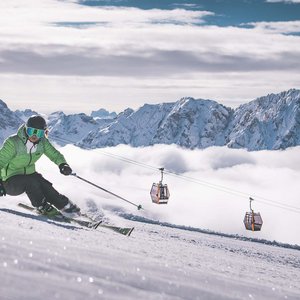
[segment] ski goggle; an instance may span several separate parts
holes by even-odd
[[[41,138],[45,136],[46,133],[47,135],[47,130],[32,128],[34,127],[26,127],[26,132],[29,137],[31,137],[35,135],[37,138]]]

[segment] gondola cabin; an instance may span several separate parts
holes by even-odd
[[[260,231],[262,227],[263,222],[261,217],[260,213],[248,212],[246,212],[244,219],[245,228],[248,230],[256,231]]]
[[[150,195],[153,203],[160,204],[167,204],[170,196],[169,190],[167,184],[163,184],[162,182],[163,178],[163,172],[164,168],[160,168],[159,170],[161,171],[161,181],[158,183],[153,183],[152,187],[150,191]]]
[[[245,227],[247,230],[256,231],[260,231],[262,227],[263,221],[261,216],[259,212],[257,213],[254,212],[251,206],[251,202],[255,199],[252,199],[250,196],[250,212],[246,212],[244,219],[244,223]]]
[[[153,203],[160,204],[167,204],[169,199],[170,195],[168,188],[166,184],[157,183],[153,183],[150,193],[151,197]]]

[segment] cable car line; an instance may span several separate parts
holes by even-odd
[[[194,178],[188,176],[182,175],[172,171],[164,169],[164,173],[170,176],[177,177],[184,180],[211,188],[217,190],[234,195],[235,196],[249,197],[250,193],[247,193],[237,190],[220,185],[218,185],[205,181]],[[96,150],[100,153],[106,156],[128,163],[141,167],[150,169],[155,171],[160,170],[160,167],[156,167],[143,163],[121,156],[104,151],[97,148],[92,148],[84,146],[80,146],[76,145],[77,142],[67,139],[52,135],[50,130],[50,138],[59,141],[66,143],[67,142],[73,144],[73,145],[86,150]],[[251,194],[256,200],[254,201],[286,210],[297,213],[300,213],[300,207],[293,206],[288,204],[281,203],[277,201],[266,198],[255,194]]]
[[[171,176],[175,176],[180,177],[180,178],[190,182],[202,185],[231,194],[237,196],[249,197],[249,193],[242,192],[234,189],[228,188],[224,186],[220,185],[216,185],[208,182],[197,179],[183,175],[168,171],[165,171],[165,173]],[[251,195],[256,198],[263,199],[261,200],[255,200],[258,202],[265,203],[263,204],[271,205],[271,204],[267,202],[271,202],[273,206],[279,207],[280,208],[287,209],[291,211],[298,212],[300,213],[300,208],[298,207],[285,204],[272,200],[266,198],[258,195],[252,194]]]
[[[232,195],[239,196],[248,197],[250,193],[247,193],[232,189],[224,186],[218,185],[183,175],[171,171],[165,170],[164,173],[175,177],[179,177],[184,180],[194,183],[206,186],[213,189],[232,194]],[[253,197],[258,198],[263,200],[257,200],[255,201],[263,203],[267,205],[272,205],[269,202],[273,203],[273,206],[284,209],[294,212],[300,212],[300,208],[286,204],[285,204],[272,200],[266,198],[255,194],[251,194]],[[139,162],[117,155],[103,151],[104,150],[94,149],[102,153],[101,154],[135,165],[147,168],[156,171],[161,168],[151,166],[143,163]]]

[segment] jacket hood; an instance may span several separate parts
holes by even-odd
[[[28,139],[28,137],[25,132],[25,124],[24,124],[20,126],[17,132],[18,138],[19,136],[25,145]]]

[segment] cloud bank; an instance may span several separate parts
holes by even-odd
[[[145,211],[137,211],[136,208],[73,177],[62,177],[57,167],[45,157],[38,164],[38,170],[54,183],[55,187],[83,208],[88,209],[88,203],[92,203],[113,218],[112,208],[124,211],[156,220],[234,234],[240,234],[250,237],[262,238],[295,244],[300,244],[299,234],[296,229],[300,227],[298,194],[300,175],[300,146],[283,151],[271,151],[249,152],[242,150],[235,150],[222,147],[214,147],[203,150],[184,150],[174,146],[157,145],[152,147],[134,148],[122,145],[117,147],[93,150],[83,150],[70,145],[61,149],[74,171],[79,175],[145,208]],[[168,184],[171,195],[168,205],[156,205],[151,202],[150,191],[152,183],[160,181],[160,172],[156,168],[163,167],[179,175],[164,175],[164,182]],[[264,222],[262,231],[253,233],[245,230],[243,222],[245,212],[249,210],[248,196],[254,197],[253,208],[261,213]],[[142,164],[143,166],[125,162],[119,159],[113,158],[112,155],[126,157]]]
[[[240,27],[222,27],[206,24],[206,17],[215,16],[213,11],[180,9],[152,9],[146,10],[130,7],[86,7],[72,1],[42,0],[36,6],[36,1],[14,0],[16,1],[1,1],[0,38],[0,80],[4,83],[0,95],[13,109],[22,108],[24,102],[37,109],[41,108],[45,111],[50,106],[67,112],[82,111],[76,103],[85,103],[85,112],[98,109],[103,102],[106,109],[120,111],[130,106],[136,108],[146,102],[151,103],[176,100],[183,96],[192,96],[196,98],[210,98],[231,106],[271,92],[279,92],[293,87],[297,88],[299,81],[299,36],[290,34],[297,34],[300,28],[299,21],[283,22],[260,22],[245,24]],[[39,90],[35,85],[39,82]]]

